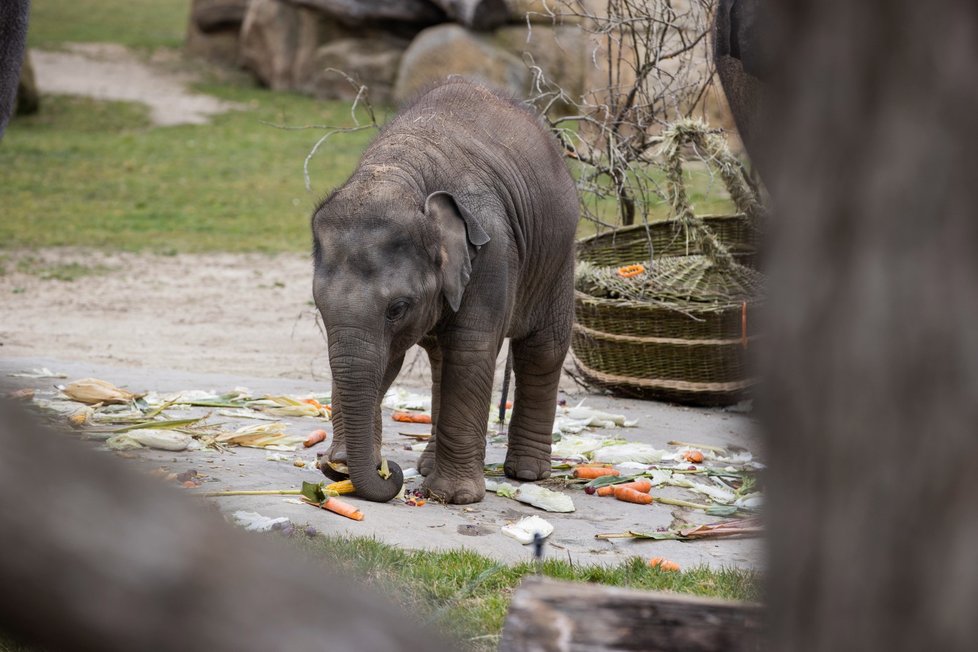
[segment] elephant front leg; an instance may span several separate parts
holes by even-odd
[[[513,415],[509,426],[508,449],[504,465],[505,475],[513,479],[532,481],[549,477],[551,472],[551,461],[552,431],[556,408],[556,401],[561,370],[567,349],[566,339],[554,336],[552,330],[532,334],[522,340],[513,342],[512,354],[516,388],[514,400]]]
[[[487,424],[495,361],[498,343],[493,335],[484,333],[469,333],[464,335],[455,334],[447,345],[445,341],[440,342],[443,357],[441,361],[439,409],[435,435],[438,443],[434,451],[434,464],[423,486],[433,498],[455,504],[466,504],[481,501],[485,494],[484,466]]]
[[[442,356],[437,340],[434,336],[426,336],[419,344],[424,348],[428,356],[432,375],[432,421],[431,436],[425,449],[420,456],[417,463],[418,470],[421,475],[427,477],[434,468],[435,462],[436,440],[435,435],[439,418],[440,407]]]

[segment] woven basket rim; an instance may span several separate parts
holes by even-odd
[[[674,217],[669,218],[652,222],[647,222],[614,228],[602,233],[597,233],[577,240],[577,246],[580,247],[588,244],[594,241],[611,238],[621,234],[629,234],[634,231],[643,230],[647,228],[655,228],[675,224],[681,224],[681,221]],[[696,217],[698,219],[706,221],[707,220],[726,219],[733,220],[737,219],[748,220],[747,216],[741,212],[729,213],[708,214]]]

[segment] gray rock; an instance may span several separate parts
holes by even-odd
[[[445,14],[428,0],[288,0],[293,4],[313,8],[348,25],[375,25],[379,23],[389,23],[391,27],[396,27],[397,22],[417,26],[433,25],[445,20]]]
[[[189,22],[187,36],[185,44],[185,51],[190,55],[228,66],[237,66],[239,58],[240,36],[240,25],[204,32],[192,18]]]
[[[40,97],[34,74],[33,69],[28,52],[25,50],[16,96],[15,109],[15,115],[23,115],[37,113],[40,107]]]
[[[479,31],[485,31],[493,29],[506,23],[510,16],[510,12],[505,0],[430,0],[441,8],[451,20],[471,29]]]
[[[589,60],[589,37],[578,25],[551,25],[535,24],[528,30],[525,24],[508,26],[498,29],[495,33],[495,42],[504,49],[521,59],[526,64],[531,63],[540,68],[547,81],[557,84],[572,97],[578,99],[587,89],[587,79]],[[523,94],[533,94],[533,89],[527,87]]]
[[[297,72],[305,69],[314,56],[319,45],[335,35],[335,24],[320,13],[282,0],[252,0],[242,26],[240,48],[240,62],[253,73],[261,83],[275,90],[287,90],[295,88]]]
[[[394,99],[399,102],[412,97],[426,87],[451,75],[459,75],[517,95],[523,95],[528,87],[530,78],[529,71],[520,59],[491,43],[489,37],[481,37],[457,25],[445,24],[426,29],[415,38],[401,60],[394,91]]]
[[[201,31],[207,33],[239,28],[243,21],[249,4],[249,0],[193,0],[191,6],[191,20]]]
[[[392,101],[394,84],[401,58],[410,41],[404,39],[378,34],[371,36],[341,38],[319,47],[312,58],[296,73],[298,90],[321,99],[353,100],[358,90],[334,70],[342,71],[367,86],[370,102],[387,103]]]

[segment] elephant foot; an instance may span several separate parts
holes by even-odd
[[[551,477],[551,463],[549,456],[542,458],[538,455],[519,454],[510,449],[507,454],[504,464],[504,473],[508,478],[524,481],[534,481]]]
[[[420,474],[425,477],[429,476],[434,469],[435,463],[435,450],[436,446],[434,436],[428,442],[427,446],[420,456],[417,463],[417,468]]]
[[[443,502],[453,504],[467,504],[479,502],[485,497],[485,481],[481,475],[477,478],[450,476],[433,471],[425,480],[422,487],[430,498]]]

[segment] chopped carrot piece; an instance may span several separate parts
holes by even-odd
[[[620,476],[620,472],[614,469],[602,467],[582,466],[577,466],[573,472],[573,477],[577,478],[590,479],[606,476]]]
[[[651,481],[645,478],[641,478],[632,482],[615,485],[609,485],[598,488],[596,492],[598,496],[612,496],[617,488],[630,488],[644,493],[648,493],[652,486]]]
[[[308,448],[326,440],[328,435],[326,431],[318,428],[309,434],[304,442],[304,447]]]
[[[629,265],[618,268],[617,272],[620,277],[625,278],[631,278],[643,273],[646,271],[644,266],[640,264],[635,264],[633,265]]]
[[[614,492],[615,498],[622,501],[640,504],[651,504],[653,500],[652,496],[646,493],[626,487],[617,487]]]
[[[363,514],[359,509],[350,504],[333,497],[327,497],[325,501],[320,504],[307,499],[303,499],[306,503],[341,515],[354,520],[361,521],[365,518]]]
[[[683,456],[686,461],[693,463],[702,463],[704,460],[704,456],[702,452],[698,450],[688,450]]]
[[[672,572],[680,570],[680,566],[675,562],[666,559],[662,557],[654,557],[649,560],[648,566],[655,568],[658,568],[663,571],[668,571]]]
[[[432,422],[431,416],[427,414],[416,414],[399,411],[395,411],[392,415],[393,420],[400,422],[426,424],[431,424]]]

